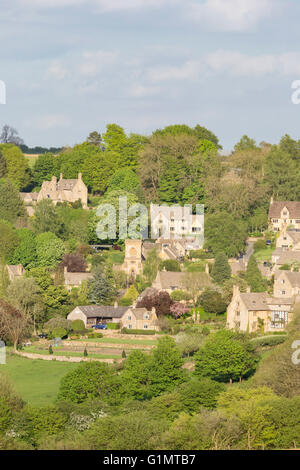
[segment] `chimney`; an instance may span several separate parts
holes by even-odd
[[[63,178],[63,175],[64,174],[60,173],[60,182]]]
[[[251,290],[250,286],[247,286],[247,293],[251,293]]]
[[[156,314],[156,308],[154,307],[152,307],[151,312],[152,314]]]
[[[118,307],[118,303],[116,300],[114,303],[114,308],[117,309]]]
[[[271,196],[270,203],[271,204],[273,204],[274,200],[273,196]]]
[[[205,273],[209,275],[209,267],[208,263],[206,263],[205,268]]]
[[[239,294],[240,290],[239,292],[239,287],[238,285],[234,285],[233,288],[233,297],[235,297]]]
[[[51,181],[56,184],[57,183],[57,179],[56,176],[52,176],[52,180]]]
[[[68,270],[66,265],[64,268],[64,277],[68,272]]]
[[[82,174],[81,171],[78,175],[78,180],[82,180]]]

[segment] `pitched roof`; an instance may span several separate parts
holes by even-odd
[[[78,182],[78,179],[62,179],[57,182],[57,189],[60,190],[72,190],[77,182]]]
[[[131,310],[132,312],[135,316],[137,320],[142,320],[144,319],[144,315],[147,313],[151,316],[152,316],[152,312],[147,310],[146,308],[132,308]]]
[[[294,201],[274,201],[274,202],[270,204],[269,211],[269,218],[280,218],[282,209],[285,207],[288,209],[290,218],[299,218],[300,220],[300,202]]]
[[[28,200],[37,201],[39,193],[37,192],[28,193],[20,192],[19,194],[22,200]]]
[[[67,285],[78,285],[82,282],[90,279],[94,276],[90,273],[82,272],[72,273],[74,272],[64,272],[64,276],[65,282]]]
[[[287,231],[286,234],[292,239],[294,243],[296,243],[300,241],[300,232],[298,231],[290,230],[292,231]]]
[[[282,265],[291,263],[296,262],[300,262],[300,251],[284,251],[280,256],[276,263],[278,265]]]
[[[275,277],[276,281],[279,277],[283,272],[289,281],[292,287],[300,287],[300,272],[285,271],[281,271],[277,272]],[[280,274],[278,273],[280,272]]]
[[[247,308],[248,310],[252,311],[269,310],[268,301],[268,295],[265,291],[264,293],[241,293],[240,296],[243,302]]]
[[[76,307],[79,308],[84,315],[88,318],[100,317],[105,318],[121,318],[124,314],[129,308],[130,307],[124,307],[106,306],[91,305],[89,306],[80,306]]]
[[[170,289],[175,287],[180,289],[185,287],[184,283],[184,279],[187,273],[185,272],[174,272],[162,271],[157,274],[158,278],[157,278],[161,285],[162,289]],[[204,272],[198,272],[199,277],[202,283],[203,283],[203,287],[207,287],[211,285],[211,282],[209,276]]]

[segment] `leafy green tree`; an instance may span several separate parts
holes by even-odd
[[[143,400],[151,397],[151,392],[149,386],[149,369],[150,361],[149,356],[141,351],[137,350],[138,351],[132,351],[124,363],[124,367],[121,373],[121,378],[124,385],[124,390],[126,394],[126,397],[135,399],[139,400]]]
[[[63,305],[67,305],[69,302],[69,296],[68,292],[63,285],[52,285],[44,292],[43,297],[43,299],[45,304],[48,309],[55,310],[60,309]]]
[[[135,172],[129,168],[121,168],[116,171],[111,178],[109,182],[108,191],[117,190],[122,190],[129,193],[135,193],[140,183],[138,178]]]
[[[149,369],[150,389],[151,393],[156,396],[164,392],[170,391],[179,384],[184,381],[184,371],[182,370],[183,360],[174,340],[168,336],[159,339],[157,347],[152,351],[151,356]]]
[[[225,301],[224,301],[221,293],[215,290],[211,289],[206,289],[200,296],[198,300],[198,302],[203,308],[206,312],[218,314],[223,313],[226,311],[226,305]]]
[[[143,273],[143,275],[148,283],[151,284],[154,280],[157,274],[160,261],[156,248],[153,248],[148,252],[146,260],[144,264]]]
[[[37,186],[41,186],[44,181],[50,181],[54,175],[58,176],[57,173],[53,154],[49,153],[45,153],[38,156],[38,157],[35,161],[32,172],[33,174],[33,183]]]
[[[53,233],[49,232],[39,234],[36,238],[37,253],[38,261],[38,265],[41,267],[56,267],[57,263],[61,260],[65,252],[65,247],[63,242]]]
[[[35,333],[36,321],[39,321],[44,309],[43,299],[42,298],[40,289],[33,278],[19,277],[21,278],[15,278],[7,288],[7,299],[10,304],[11,305],[26,316],[32,318],[34,331]]]
[[[266,291],[266,283],[257,265],[256,259],[254,255],[252,255],[249,260],[247,267],[246,276],[246,280],[249,285],[251,288],[251,292],[262,292]]]
[[[192,378],[191,380],[182,384],[177,388],[177,392],[180,394],[180,398],[184,406],[185,411],[191,414],[199,412],[203,406],[204,407],[210,409],[217,407],[217,398],[221,392],[225,391],[225,386],[208,378],[199,379],[197,378]]]
[[[44,291],[48,289],[52,284],[53,286],[53,281],[49,272],[49,269],[45,267],[34,267],[27,271],[25,275],[27,277],[32,277],[40,288]]]
[[[234,147],[234,151],[236,152],[246,150],[248,150],[257,149],[255,140],[250,138],[246,135],[244,135],[240,140]]]
[[[12,225],[8,222],[4,220],[0,220],[0,260],[8,260],[13,254],[20,241],[16,231]]]
[[[33,230],[36,234],[41,234],[45,232],[51,232],[57,235],[63,231],[63,223],[58,215],[57,210],[51,200],[47,199],[43,199],[37,204],[34,215],[31,221],[31,223]]]
[[[4,178],[5,177],[7,172],[7,168],[6,161],[1,151],[0,152],[0,178]]]
[[[209,335],[203,347],[201,347],[195,357],[195,374],[200,377],[208,377],[220,382],[229,382],[240,380],[254,372],[256,366],[257,360],[255,356],[249,349],[246,344],[235,337],[233,332],[225,330],[221,330],[213,335]]]
[[[245,242],[247,235],[246,227],[243,221],[236,219],[230,214],[224,212],[208,215],[207,217],[205,227],[205,237],[206,235],[205,247],[210,250],[215,254],[222,252],[226,254],[229,257],[235,257],[245,250]]]
[[[96,131],[94,131],[90,133],[87,139],[87,142],[92,145],[95,145],[96,147],[100,147],[102,143],[102,139],[101,134]]]
[[[211,276],[216,283],[222,285],[226,280],[230,279],[231,275],[231,270],[230,265],[229,265],[227,256],[223,253],[218,253],[215,260],[211,273]]]
[[[4,157],[6,164],[6,176],[16,187],[19,190],[26,187],[29,183],[29,170],[28,163],[22,152],[19,147],[10,143],[5,144],[0,144],[0,151]]]
[[[75,403],[81,403],[92,398],[96,398],[104,401],[108,401],[108,396],[113,389],[113,381],[116,376],[116,371],[110,366],[104,363],[94,362],[89,363],[84,363],[80,365],[74,370],[68,373],[61,381],[58,396],[58,400],[65,401],[69,401]]]
[[[159,266],[159,270],[161,271],[165,269],[166,271],[175,272],[180,272],[181,270],[180,263],[176,260],[165,260],[161,262]]]
[[[272,190],[274,198],[278,200],[288,200],[295,201],[299,200],[300,194],[300,182],[299,161],[291,158],[289,154],[279,148],[273,147],[266,157],[265,172],[265,180]]]
[[[300,158],[300,142],[299,140],[297,141],[293,139],[287,134],[280,140],[279,146],[282,151],[288,154],[291,158],[295,160],[299,160]]]
[[[88,296],[91,303],[98,304],[109,304],[115,296],[116,292],[115,283],[111,267],[106,266],[104,270],[101,266],[96,268],[93,274],[93,279],[88,281],[89,292]]]
[[[77,332],[85,330],[85,325],[83,321],[81,320],[75,320],[73,321],[72,322],[72,330],[75,332]]]
[[[20,242],[16,248],[10,260],[10,263],[15,265],[22,264],[26,269],[35,266],[37,260],[36,245],[36,241],[34,233],[30,230],[26,228],[22,228],[17,231],[17,234],[19,238]]]
[[[26,213],[25,207],[23,202],[21,199],[18,191],[11,181],[8,179],[0,179],[0,219],[6,220],[10,222],[15,223],[18,217],[25,217]]]

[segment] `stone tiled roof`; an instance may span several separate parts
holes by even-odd
[[[89,306],[80,306],[78,307],[84,315],[88,318],[98,317],[107,318],[121,318],[124,314],[129,308],[130,307],[125,307],[105,306],[91,305]]]
[[[62,179],[57,182],[57,189],[60,190],[72,190],[77,182],[78,182],[78,179]]]
[[[292,239],[294,243],[300,242],[300,232],[292,231],[287,231],[286,234]]]
[[[288,209],[289,213],[289,218],[299,218],[300,220],[300,202],[294,201],[274,201],[274,202],[270,204],[269,211],[269,218],[280,218],[282,209],[285,207]]]
[[[28,200],[37,201],[39,193],[36,192],[28,193],[21,192],[19,193],[22,200],[25,201],[23,200]]]
[[[184,278],[187,274],[183,272],[174,272],[162,271],[158,273],[158,274],[159,279],[162,289],[170,289],[175,287],[179,289],[183,288],[185,287],[184,282]],[[203,284],[203,287],[208,287],[212,284],[211,283],[209,276],[204,272],[200,272],[196,274],[198,274]]]
[[[286,251],[282,253],[276,263],[277,265],[281,265],[288,264],[295,262],[300,262],[300,251]]]
[[[275,279],[277,280],[279,277],[283,272],[289,281],[292,287],[300,287],[300,272],[284,271],[280,271],[280,270],[276,272]]]
[[[79,285],[81,282],[86,281],[92,278],[94,276],[90,273],[82,272],[72,273],[74,272],[66,272],[64,273],[65,283],[68,285]]]
[[[268,302],[269,298],[267,293],[241,293],[240,295],[243,302],[249,311],[254,311],[269,310]]]

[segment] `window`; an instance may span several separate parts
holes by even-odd
[[[144,319],[148,320],[149,319],[149,315],[147,314],[145,314],[144,317]]]
[[[280,295],[285,295],[287,293],[285,292],[287,291],[283,290],[279,292],[282,294]]]
[[[128,316],[127,319],[130,320],[131,320],[131,316]]]
[[[273,313],[272,311],[271,322],[271,328],[282,329],[284,329],[288,322],[288,312],[280,311],[274,311]]]
[[[146,323],[144,326],[144,329],[148,329],[148,325]]]
[[[132,325],[130,323],[128,326],[128,329],[132,329]]]

